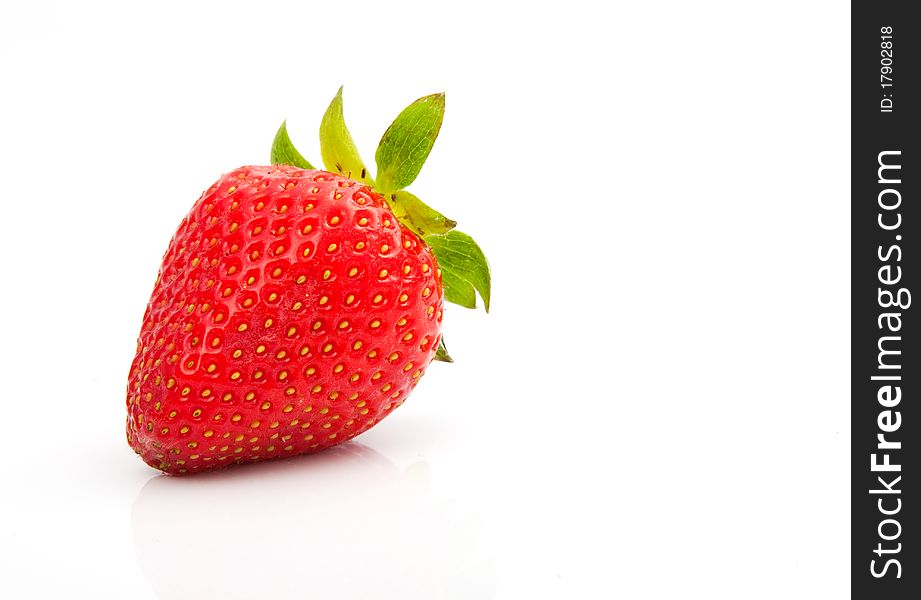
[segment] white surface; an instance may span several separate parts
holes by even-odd
[[[848,588],[849,16],[841,2],[776,2],[768,9],[732,2],[626,3],[623,7],[575,0],[563,3],[344,3],[12,3],[0,4],[0,162],[2,173],[2,259],[0,598],[401,598],[843,598]],[[449,107],[441,136],[413,191],[454,218],[483,245],[494,267],[493,312],[448,310],[445,330],[456,365],[435,365],[407,404],[356,443],[327,455],[183,480],[160,477],[136,458],[124,441],[124,387],[142,314],[167,240],[200,191],[232,167],[266,161],[271,138],[283,117],[303,154],[320,163],[315,133],[323,109],[344,82],[346,117],[366,160],[392,115],[417,96],[446,89]]]

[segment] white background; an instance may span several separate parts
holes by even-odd
[[[393,598],[406,599],[669,598],[841,598],[849,588],[849,14],[841,2],[558,2],[288,2],[7,2],[0,3],[0,320],[0,448],[0,598]],[[124,440],[124,389],[140,322],[162,254],[176,225],[203,189],[237,165],[266,163],[271,139],[283,117],[302,153],[319,165],[316,128],[338,85],[345,84],[345,117],[367,161],[393,115],[416,97],[445,90],[448,109],[441,136],[413,190],[473,234],[491,259],[494,281],[492,312],[450,308],[444,322],[455,365],[434,365],[410,400],[390,418],[355,442],[323,455],[184,479],[159,476],[136,457]]]

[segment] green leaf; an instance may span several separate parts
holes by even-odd
[[[342,94],[343,89],[341,86],[322,119],[319,132],[321,154],[326,170],[340,173],[346,176],[373,186],[373,180],[362,160],[344,121]]]
[[[445,108],[445,96],[443,92],[418,99],[401,112],[383,135],[375,155],[377,166],[377,190],[384,194],[405,188],[415,180],[431,150],[440,130]]]
[[[453,271],[442,268],[442,280],[445,299],[448,301],[466,308],[476,308],[476,294],[473,285]]]
[[[449,354],[445,345],[443,337],[441,339],[435,355],[434,360],[450,363],[454,362],[453,358]]]
[[[398,220],[421,236],[432,233],[441,234],[448,232],[456,226],[456,221],[447,218],[437,211],[428,206],[412,193],[401,190],[390,194],[389,202],[390,206]]]
[[[288,135],[286,127],[286,121],[283,121],[275,136],[271,149],[270,156],[270,160],[272,164],[278,164],[289,165],[305,169],[313,170],[314,168],[295,148]]]
[[[424,236],[424,240],[430,247],[434,253],[442,272],[443,285],[446,300],[468,308],[475,308],[474,287],[482,298],[487,312],[489,311],[491,278],[489,266],[485,256],[480,248],[470,236],[457,230],[452,230],[444,234],[432,234]]]

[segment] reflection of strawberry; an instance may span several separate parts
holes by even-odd
[[[440,341],[443,298],[471,307],[474,287],[488,300],[488,271],[475,273],[479,249],[466,235],[444,230],[454,224],[396,185],[402,173],[397,169],[378,194],[363,165],[358,182],[336,173],[283,165],[243,167],[221,177],[194,205],[171,241],[145,315],[129,379],[127,432],[129,443],[148,464],[171,473],[195,472],[238,462],[264,460],[324,449],[366,431],[404,401],[436,354],[447,359]],[[310,167],[290,144],[286,134],[273,146],[273,157],[287,156],[304,167]],[[352,159],[334,141],[325,143],[338,149],[337,166]],[[399,117],[384,139],[400,133]],[[401,170],[407,161],[396,155]]]
[[[150,478],[135,499],[131,512],[135,556],[156,597],[162,600],[199,599],[289,600],[319,597],[421,600],[495,597],[495,564],[488,532],[481,530],[477,513],[464,496],[455,497],[431,490],[427,463],[421,461],[401,468],[371,448],[349,441],[306,461],[294,460],[203,474],[192,481],[163,476]]]

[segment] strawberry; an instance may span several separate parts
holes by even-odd
[[[404,189],[417,175],[440,129],[445,96],[426,96],[407,107],[384,134],[377,152],[377,184],[361,161],[343,121],[341,88],[321,123],[321,151],[328,171],[315,170],[292,145],[283,122],[272,147],[272,166],[246,166],[227,173],[203,193],[180,224],[167,249],[144,318],[129,377],[127,399],[127,435],[130,446],[150,465],[171,474],[193,473],[237,463],[273,459],[322,450],[365,432],[403,403],[434,358],[450,361],[441,338],[443,300],[474,308],[476,289],[489,309],[489,270],[485,258],[473,239],[453,229],[455,224]]]

